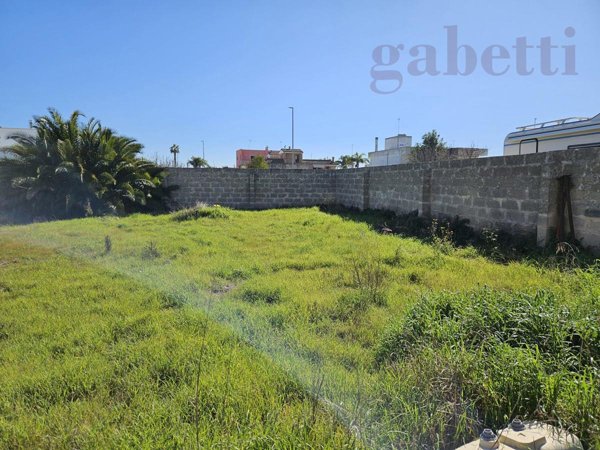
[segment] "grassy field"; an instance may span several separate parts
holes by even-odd
[[[473,248],[457,249],[437,240],[433,244],[374,232],[366,220],[350,220],[312,208],[245,212],[215,207],[162,216],[137,215],[124,218],[87,219],[0,228],[0,448],[450,448],[473,439],[483,426],[502,427],[514,416],[540,419],[569,428],[583,438],[587,448],[600,448],[600,279],[598,266],[564,271],[525,262],[498,264],[483,257]]]

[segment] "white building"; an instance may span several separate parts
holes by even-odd
[[[386,138],[385,141],[385,147],[382,151],[377,149],[373,152],[369,152],[369,156],[370,166],[382,166],[402,164],[410,162],[410,154],[412,146],[412,137],[405,134],[398,134],[398,135]]]
[[[32,137],[36,135],[36,130],[32,128],[6,128],[0,127],[0,148],[8,147],[17,143],[9,137],[16,135],[23,135]]]

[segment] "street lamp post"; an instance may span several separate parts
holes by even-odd
[[[202,158],[205,159],[205,144],[204,140],[201,140],[202,144]]]
[[[289,109],[291,109],[291,123],[292,149],[292,166],[294,165],[295,159],[294,151],[295,147],[294,142],[294,107],[290,106]]]

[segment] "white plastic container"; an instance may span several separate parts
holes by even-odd
[[[578,438],[574,435],[556,427],[539,422],[531,421],[522,422],[518,419],[514,419],[508,427],[501,430],[496,433],[489,429],[484,430],[479,439],[470,443],[461,446],[456,450],[475,450],[486,449],[509,450],[584,450]]]

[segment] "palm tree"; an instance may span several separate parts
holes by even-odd
[[[365,164],[365,165],[369,163],[369,159],[362,153],[355,152],[350,158],[355,168],[359,168],[360,164]]]
[[[56,110],[50,109],[48,115],[34,118],[33,126],[36,130],[36,136],[12,136],[18,144],[0,151],[6,155],[0,159],[0,189],[10,193],[7,197],[11,198],[9,208],[18,213],[25,219],[40,216],[51,218],[63,218],[116,212],[123,213],[145,209],[149,201],[155,206],[156,202],[164,203],[170,192],[161,186],[166,173],[152,163],[141,158],[142,145],[132,139],[116,135],[113,130],[101,126],[100,122],[92,118],[85,124],[80,124],[81,112],[75,111],[66,121]]]
[[[209,168],[210,166],[207,161],[207,160],[201,157],[196,156],[192,156],[194,157],[191,157],[187,164],[193,167],[194,168]]]
[[[337,165],[344,169],[351,167],[352,167],[353,163],[354,163],[351,156],[349,155],[342,155],[336,162]]]

